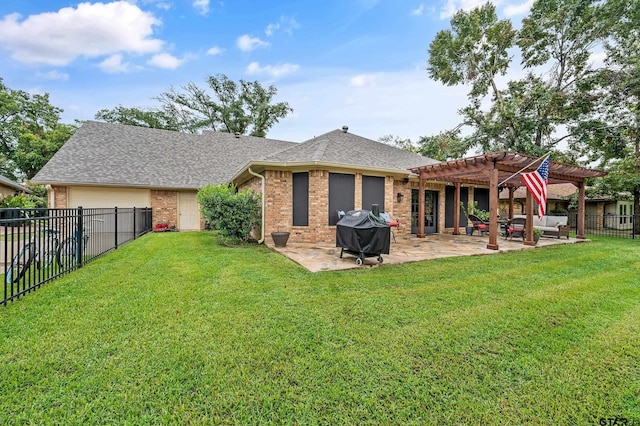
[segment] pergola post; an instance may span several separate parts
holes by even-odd
[[[526,216],[525,235],[525,239],[524,244],[529,246],[533,246],[536,244],[533,240],[533,225],[534,205],[534,201],[531,192],[527,189],[526,198]]]
[[[577,232],[576,239],[585,239],[585,186],[584,182],[579,182],[577,186],[578,186],[578,202],[577,225]]]
[[[512,219],[513,218],[514,210],[513,212],[514,204],[514,193],[516,189],[515,187],[508,187],[509,195],[509,199],[508,204],[509,202],[508,211],[508,219]]]
[[[497,250],[499,247],[497,243],[498,229],[498,187],[499,171],[497,168],[493,168],[490,173],[489,196],[489,214],[489,242],[487,245],[487,249]]]
[[[455,184],[454,207],[454,226],[453,235],[460,235],[459,229],[460,215],[460,199],[461,183],[457,182]]]
[[[425,225],[425,209],[424,205],[425,201],[425,180],[421,175],[419,182],[419,195],[418,200],[419,204],[418,209],[418,223],[417,238],[425,238],[425,231],[424,233]]]

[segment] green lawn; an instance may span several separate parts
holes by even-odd
[[[342,272],[310,273],[263,246],[221,247],[210,232],[150,234],[0,309],[0,424],[167,424],[534,424],[599,424],[599,418],[620,417],[640,423],[640,241],[600,238],[589,244],[558,246],[498,255],[447,259]]]

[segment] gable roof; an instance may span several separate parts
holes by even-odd
[[[173,189],[197,189],[209,183],[216,184],[229,182],[244,172],[253,164],[260,163],[285,167],[295,164],[330,164],[365,169],[390,170],[400,174],[410,175],[409,168],[438,162],[435,160],[340,130],[332,131],[302,143],[298,143],[219,132],[207,131],[200,135],[110,123],[86,121],[31,181],[39,183],[67,185],[134,186]]]
[[[260,158],[290,147],[296,143],[248,136],[237,137],[233,134],[218,132],[206,132],[200,135],[110,123],[86,121],[31,181],[48,184],[67,184],[125,186],[137,186],[180,189],[197,189],[209,183],[217,184],[227,182],[244,165],[253,158]]]
[[[350,165],[360,167],[366,167],[382,169],[396,169],[407,171],[411,168],[431,164],[438,163],[438,161],[379,142],[337,129],[306,141],[274,154],[264,159],[266,161],[289,163],[301,163],[312,162]]]

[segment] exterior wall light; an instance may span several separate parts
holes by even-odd
[[[400,203],[403,201],[404,195],[400,192],[398,192],[397,195],[397,202]]]

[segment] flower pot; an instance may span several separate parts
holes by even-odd
[[[290,233],[288,232],[283,232],[277,231],[279,232],[272,232],[271,234],[275,247],[286,247],[287,242],[290,235]]]
[[[467,226],[466,229],[466,235],[471,235],[473,234],[473,230],[474,230],[473,226]]]

